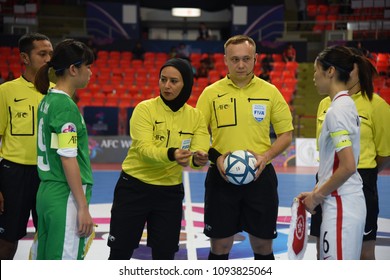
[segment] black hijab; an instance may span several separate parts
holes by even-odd
[[[186,103],[190,97],[192,89],[193,83],[193,73],[192,68],[190,64],[187,60],[179,58],[172,58],[163,65],[160,70],[159,76],[161,76],[162,69],[168,66],[171,66],[177,69],[180,73],[182,77],[184,85],[181,91],[177,97],[173,100],[169,101],[164,98],[160,91],[160,96],[163,101],[171,110],[175,112],[179,110]]]

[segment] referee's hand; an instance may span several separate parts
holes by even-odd
[[[188,166],[190,162],[190,157],[192,156],[192,152],[188,150],[180,149],[176,149],[174,153],[174,155],[176,162],[180,165],[184,167]]]
[[[264,155],[266,154],[258,154],[256,153],[252,150],[248,149],[248,152],[252,153],[256,159],[256,163],[255,165],[256,171],[254,180],[257,180],[266,166],[268,161],[268,158]]]
[[[230,153],[231,155],[231,151],[229,151],[219,156],[216,161],[216,165],[221,176],[226,182],[230,182],[229,181],[226,175],[226,171],[224,166],[224,162],[226,158]]]

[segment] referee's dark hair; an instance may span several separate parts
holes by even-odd
[[[363,96],[367,97],[370,100],[372,100],[374,89],[373,81],[374,77],[378,75],[377,71],[373,64],[366,57],[355,52],[349,48],[344,46],[332,46],[325,49],[317,56],[316,60],[321,66],[323,70],[328,70],[331,66],[335,68],[338,74],[338,79],[346,84],[350,78],[350,74],[354,68],[354,64],[356,63],[358,67],[358,74],[361,91]]]
[[[46,41],[44,40],[50,41],[49,37],[46,36],[46,35],[39,33],[29,33],[24,35],[19,39],[18,44],[18,46],[20,53],[25,53],[29,55],[34,47],[33,42],[36,41]]]
[[[91,65],[94,60],[94,55],[92,50],[85,44],[79,41],[72,39],[65,39],[58,44],[54,49],[52,57],[50,61],[46,64],[40,68],[36,75],[34,83],[37,90],[42,93],[46,95],[50,85],[49,71],[53,70],[55,77],[63,76],[66,70],[72,65],[79,68],[84,64],[87,65]]]

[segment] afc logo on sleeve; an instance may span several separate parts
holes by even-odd
[[[61,133],[77,132],[76,125],[72,123],[67,123],[63,125],[61,129]]]
[[[69,139],[68,144],[75,145],[77,144],[77,136],[75,135],[73,136]]]
[[[59,135],[59,148],[76,148],[77,146],[77,129],[75,124],[73,123],[65,123],[61,128],[61,132]]]

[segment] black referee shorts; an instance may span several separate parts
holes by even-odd
[[[216,166],[212,164],[209,168],[205,182],[205,199],[204,232],[206,236],[213,238],[225,238],[233,235],[241,231],[245,231],[254,236],[265,239],[273,239],[277,237],[276,227],[279,202],[277,188],[278,183],[276,174],[272,164],[268,164],[257,180],[245,185],[238,186],[227,182],[221,177]]]
[[[36,165],[25,165],[14,163],[3,158],[0,163],[0,187],[4,200],[4,213],[0,217],[0,238],[11,242],[18,241],[26,235],[27,224],[31,213],[33,220],[34,226],[37,227],[36,200],[36,196],[40,182]]]
[[[363,241],[376,240],[378,226],[377,222],[379,213],[379,202],[377,186],[378,171],[376,167],[371,169],[357,169],[363,181],[363,190],[365,198],[367,211],[364,233],[363,237]],[[322,221],[322,211],[321,206],[317,206],[315,210],[316,214],[311,216],[310,235],[317,237],[321,236],[320,235],[320,229]]]
[[[163,251],[173,253],[178,251],[182,217],[182,203],[184,196],[184,189],[182,184],[171,186],[159,186],[147,184],[127,174],[122,171],[115,188],[114,195],[114,199],[111,211],[110,233],[108,240],[108,246],[112,248],[116,248],[124,250],[131,250],[137,248],[141,239],[145,225],[147,229],[147,246]]]

